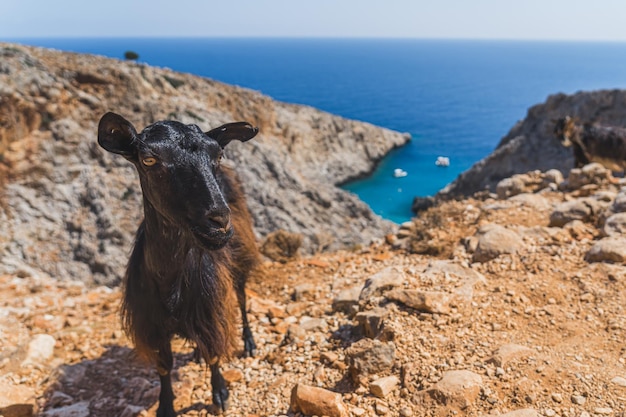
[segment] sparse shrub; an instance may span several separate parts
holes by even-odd
[[[138,60],[139,58],[139,57],[138,53],[129,50],[124,53],[124,58],[127,60]]]

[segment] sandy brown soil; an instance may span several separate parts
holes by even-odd
[[[589,263],[583,258],[600,234],[594,222],[577,222],[563,228],[546,228],[555,203],[578,196],[546,191],[540,199],[548,205],[493,198],[446,203],[416,220],[412,232],[423,244],[417,250],[436,254],[415,254],[382,242],[368,247],[293,260],[285,264],[266,262],[267,278],[262,282],[250,282],[250,316],[259,351],[255,358],[237,358],[223,366],[231,388],[230,416],[270,416],[297,415],[289,410],[292,389],[298,383],[321,387],[340,393],[350,415],[381,415],[396,416],[499,415],[521,409],[544,416],[626,416],[626,268],[623,264]],[[39,412],[45,415],[83,401],[91,416],[154,415],[158,390],[157,373],[136,361],[129,343],[120,328],[118,316],[120,293],[118,289],[86,288],[81,284],[34,276],[25,271],[21,276],[0,276],[0,378],[7,387],[26,387],[34,392]],[[450,303],[441,313],[424,312],[390,300],[384,292],[359,304],[361,312],[380,306],[385,312],[380,338],[393,344],[396,355],[391,369],[350,378],[345,349],[364,336],[355,319],[331,306],[339,291],[364,284],[368,278],[384,270],[402,277],[401,289],[414,288],[439,294],[458,294],[468,280],[462,275],[425,273],[440,260],[479,273],[461,299]],[[192,346],[176,341],[175,405],[181,416],[202,416],[212,414],[208,369],[192,360]],[[523,244],[517,253],[505,254],[486,262],[472,262],[471,239],[481,225],[495,223],[517,231]],[[423,394],[451,370],[467,370],[481,377],[478,393],[462,392],[461,397],[435,398]],[[53,356],[43,363],[23,364],[30,341],[38,334],[48,334],[56,340]],[[372,395],[368,383],[389,375],[397,376],[399,382],[383,399]],[[496,352],[504,346],[515,346],[510,356]]]

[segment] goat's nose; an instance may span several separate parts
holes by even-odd
[[[230,228],[230,213],[209,213],[207,216],[208,220],[213,223],[218,227],[225,230],[229,228]]]

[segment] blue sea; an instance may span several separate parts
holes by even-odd
[[[278,100],[313,106],[329,112],[411,134],[413,138],[408,145],[394,151],[382,161],[371,177],[347,184],[343,187],[356,193],[380,215],[397,223],[411,218],[410,206],[414,197],[432,195],[494,149],[500,140],[517,121],[524,118],[529,107],[542,102],[550,95],[558,92],[571,93],[581,90],[626,88],[626,43],[432,40],[320,39],[186,39],[182,38],[160,39],[151,38],[133,39],[108,38],[104,39],[11,39],[20,43],[121,58],[128,49],[139,54],[139,61],[155,66],[166,67],[257,90]],[[439,167],[434,164],[439,155],[450,158],[450,167]],[[406,171],[407,177],[395,178],[392,174],[397,167]]]

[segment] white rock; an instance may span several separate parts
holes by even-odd
[[[56,341],[52,336],[45,334],[39,334],[34,336],[28,346],[27,354],[25,359],[22,363],[22,366],[37,364],[44,364],[54,355],[54,348]]]
[[[90,414],[89,405],[89,401],[84,401],[68,406],[49,410],[42,414],[43,417],[88,417]]]
[[[612,383],[622,387],[626,387],[626,378],[618,376],[611,380]]]

